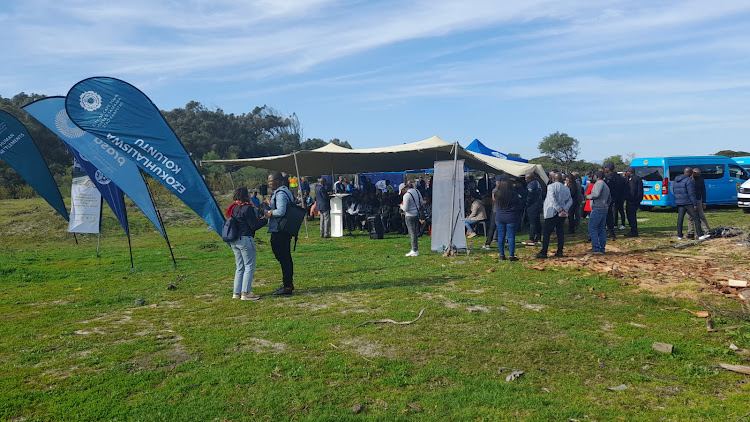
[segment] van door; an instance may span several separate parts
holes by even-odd
[[[636,175],[642,178],[644,190],[641,205],[648,206],[656,206],[661,205],[661,201],[663,174],[663,166],[640,166],[634,168]]]
[[[736,190],[732,192],[733,197],[737,199],[737,194],[740,190],[740,187],[749,177],[747,173],[741,166],[733,164],[728,164],[728,168],[729,184],[733,186]]]

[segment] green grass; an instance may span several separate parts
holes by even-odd
[[[408,237],[392,235],[376,241],[364,235],[329,240],[318,239],[316,222],[310,226],[311,239],[302,237],[294,254],[296,295],[286,298],[265,297],[256,303],[230,300],[235,261],[230,249],[185,207],[172,203],[164,214],[179,268],[174,272],[165,242],[135,209],[131,212],[135,271],[130,270],[127,242],[112,215],[106,211],[100,258],[96,258],[96,236],[81,237],[77,246],[62,221],[41,199],[0,202],[0,420],[538,420],[735,420],[748,412],[749,377],[717,369],[719,363],[743,364],[743,359],[728,349],[730,343],[750,349],[750,327],[729,315],[715,321],[727,324],[744,324],[739,329],[708,334],[704,320],[665,308],[696,306],[692,302],[657,296],[621,285],[622,281],[581,269],[533,269],[532,250],[520,248],[521,263],[497,262],[491,253],[477,252],[449,260],[429,252],[429,238],[420,240],[421,257],[407,259]],[[270,250],[267,232],[258,233],[259,255],[254,291],[265,296],[279,285],[280,270]],[[640,213],[645,245],[665,244],[674,233],[674,212]],[[708,212],[711,224],[750,227],[750,216],[730,207]],[[424,316],[413,325],[355,325],[374,319],[412,320],[424,307]],[[675,344],[673,355],[661,355],[650,348],[655,341]],[[505,378],[514,369],[526,371],[520,379],[506,383]],[[707,295],[718,304],[739,309],[739,304]],[[607,390],[622,383],[629,387],[623,391]],[[351,410],[357,404],[364,406],[358,415]],[[702,253],[700,245],[684,252]],[[145,299],[145,306],[134,305],[137,298]],[[586,240],[577,234],[570,244]]]

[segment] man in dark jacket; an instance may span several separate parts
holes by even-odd
[[[705,182],[702,176],[699,168],[694,168],[692,177],[695,185],[695,193],[697,205],[697,214],[703,231],[707,233],[710,229],[704,212],[706,208],[705,202],[706,198],[706,191]],[[694,238],[695,229],[694,228],[696,222],[690,215],[688,218],[688,238],[690,239]]]
[[[625,191],[625,181],[614,169],[614,165],[611,161],[604,165],[603,170],[605,174],[605,182],[610,189],[611,201],[609,208],[609,213],[607,219],[607,227],[608,235],[615,241],[615,234],[614,230],[617,218],[616,213],[618,213],[618,204],[622,205]],[[624,214],[622,219],[624,224]]]
[[[630,232],[625,234],[626,237],[638,237],[637,214],[638,209],[643,196],[643,187],[642,178],[635,174],[634,168],[630,167],[625,170],[626,184],[625,198],[627,202],[626,205],[626,212],[628,223],[630,227]]]
[[[678,209],[678,218],[677,222],[678,240],[683,240],[683,227],[684,217],[686,213],[692,218],[697,219],[697,203],[695,193],[694,181],[691,176],[693,172],[692,168],[686,167],[683,174],[679,175],[674,179],[672,191],[675,199],[675,205]],[[700,224],[696,224],[696,229],[699,239],[704,239],[709,236],[704,236]]]
[[[525,213],[529,221],[529,240],[521,243],[528,246],[540,243],[542,234],[540,218],[543,202],[543,192],[541,184],[536,178],[533,172],[525,176],[526,186],[527,192],[525,204]]]
[[[320,177],[318,185],[315,186],[315,204],[316,210],[320,212],[321,219],[320,222],[320,230],[321,238],[330,238],[331,219],[330,212],[331,209],[330,204],[330,198],[327,192],[326,179],[322,177]]]

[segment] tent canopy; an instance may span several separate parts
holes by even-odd
[[[295,155],[301,173],[311,175],[418,170],[433,168],[435,161],[454,160],[454,145],[435,136],[421,141],[388,147],[356,149],[349,149],[330,143],[320,148],[295,152],[291,154],[247,159],[205,160],[201,162],[242,166],[250,166],[296,174]],[[468,151],[456,143],[458,159],[463,159],[467,167],[481,171],[496,173],[500,171],[516,176],[520,176],[530,173],[535,173],[546,183],[548,178],[541,165],[517,162]]]
[[[466,147],[466,150],[473,152],[479,153],[485,155],[492,156],[503,159],[525,163],[528,163],[528,160],[518,157],[511,156],[492,149],[488,147],[481,142],[477,138],[473,142]]]

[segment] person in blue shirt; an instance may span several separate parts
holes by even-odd
[[[261,202],[257,195],[258,194],[257,191],[255,191],[250,199],[253,204],[254,204],[256,208],[260,209],[261,207]]]
[[[311,192],[311,188],[305,177],[301,177],[300,179],[299,190],[303,195],[306,193],[308,197],[309,196]]]
[[[294,289],[293,278],[293,262],[291,254],[291,235],[281,232],[279,228],[279,221],[286,215],[287,205],[294,202],[294,197],[290,190],[284,185],[284,178],[280,172],[272,172],[268,177],[268,188],[273,190],[269,205],[271,209],[264,214],[268,220],[268,231],[271,235],[270,244],[275,257],[280,264],[282,272],[282,286],[276,289],[272,294],[277,295],[292,295]]]

